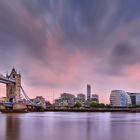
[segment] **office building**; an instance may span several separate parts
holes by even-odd
[[[45,109],[46,107],[46,102],[44,97],[40,96],[36,96],[36,98],[32,99],[33,103],[41,106]]]
[[[75,103],[75,96],[73,94],[67,93],[63,93],[59,96],[61,97],[57,99],[55,99],[55,104],[53,104],[57,107],[62,107],[69,106],[69,107],[74,105]]]
[[[87,84],[87,101],[90,101],[91,95],[91,85]]]
[[[68,93],[63,93],[60,95],[61,99],[71,99],[75,98],[75,95]]]
[[[113,107],[127,107],[131,106],[131,101],[130,96],[127,94],[128,93],[122,90],[113,90],[112,92],[111,90],[110,99],[110,105]]]
[[[139,105],[140,105],[140,93],[133,93],[127,92],[131,99],[132,106]]]
[[[84,94],[81,93],[77,95],[77,100],[80,101],[84,102],[86,99],[86,98],[85,94]]]
[[[91,99],[92,102],[99,103],[99,96],[96,94],[92,94]]]

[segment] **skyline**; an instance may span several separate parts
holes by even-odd
[[[92,92],[99,95],[102,102],[108,103],[108,97],[112,89],[121,89],[130,92],[140,92],[139,84],[140,82],[140,75],[139,71],[140,65],[139,58],[140,60],[140,50],[139,46],[140,34],[140,9],[139,7],[140,1],[136,0],[66,0],[57,0],[59,1],[51,0],[14,0],[10,2],[6,0],[0,2],[0,74],[5,74],[11,70],[14,66],[22,75],[22,84],[29,97],[34,97],[37,95],[41,95],[48,100],[52,100],[53,95],[47,94],[55,92],[56,99],[61,91],[65,91],[76,94],[82,92],[86,92],[86,84],[89,83],[92,88]],[[1,96],[5,95],[5,85],[0,84],[0,90]]]

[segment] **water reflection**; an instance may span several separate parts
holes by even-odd
[[[14,114],[14,116],[10,115],[11,116],[6,116],[6,129],[5,136],[6,140],[20,140],[20,120],[17,116],[16,118]]]
[[[0,140],[119,140],[139,140],[140,134],[139,132],[140,128],[140,114],[122,113],[68,113],[52,112],[49,112],[45,113],[39,113],[17,114],[0,114]]]
[[[110,114],[106,113],[88,113],[86,118],[87,118],[85,122],[86,129],[85,133],[86,131],[85,136],[86,134],[86,140],[104,140],[102,139],[107,140],[111,140],[110,133],[110,121],[108,119],[110,116]],[[104,134],[106,135],[103,135]]]
[[[140,136],[140,131],[139,133],[140,127],[140,114],[138,113],[134,114],[128,113],[112,113],[110,118],[111,122],[110,126],[111,128],[111,140],[119,140],[117,139],[124,140],[139,140]]]

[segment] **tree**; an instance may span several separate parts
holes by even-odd
[[[80,108],[82,106],[81,103],[77,102],[74,106],[74,108]]]
[[[132,107],[136,108],[140,108],[140,105],[135,105]]]
[[[105,104],[101,103],[92,102],[90,105],[91,108],[105,108],[107,106]]]

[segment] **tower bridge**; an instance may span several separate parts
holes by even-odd
[[[8,78],[2,75],[0,75],[0,83],[6,83],[4,84],[11,83],[15,83],[16,81]]]
[[[23,88],[21,84],[21,74],[16,71],[14,67],[9,75],[7,74],[6,76],[0,75],[0,83],[6,84],[6,102],[3,104],[6,106],[13,106],[15,104],[21,103],[27,106],[38,107],[43,107],[44,105],[44,103],[40,102],[36,103],[31,100],[26,93]]]
[[[21,75],[17,73],[15,69],[13,68],[9,76],[8,73],[6,76],[0,75],[0,83],[2,83],[6,84],[6,98],[7,102],[18,102],[19,99],[20,101],[20,94],[21,80]]]

